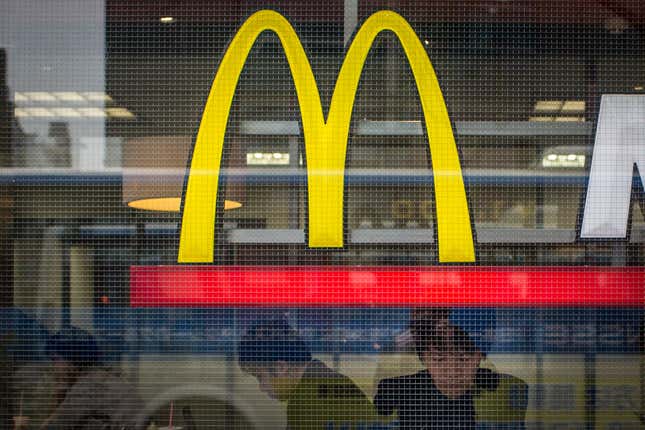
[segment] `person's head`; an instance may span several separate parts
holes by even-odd
[[[457,397],[471,389],[474,383],[477,369],[484,356],[467,333],[459,327],[445,321],[423,327],[423,325],[418,326],[415,335],[415,342],[419,357],[430,373],[436,386],[446,395],[450,397]]]
[[[287,400],[290,393],[298,384],[306,366],[312,359],[310,351],[305,342],[296,331],[292,329],[285,320],[274,320],[255,325],[249,329],[241,339],[239,346],[239,363],[241,368],[258,379],[260,389],[271,397],[282,401]]]
[[[46,347],[48,355],[53,360],[55,375],[58,379],[71,378],[80,373],[88,370],[101,364],[100,352],[96,341],[93,336],[81,329],[74,327],[70,327],[60,331],[49,338]]]
[[[411,314],[409,327],[411,336],[418,356],[423,362],[423,356],[427,349],[427,343],[430,333],[434,333],[437,327],[443,327],[449,325],[450,309],[443,307],[420,307],[412,309]]]

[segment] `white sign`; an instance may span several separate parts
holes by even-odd
[[[645,95],[603,95],[599,114],[583,220],[580,238],[625,238],[627,234],[627,227],[630,207],[634,164],[638,167],[641,177],[641,181],[645,182]]]

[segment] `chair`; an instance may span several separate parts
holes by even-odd
[[[479,430],[525,430],[525,418],[528,402],[528,384],[521,379],[511,375],[505,374],[499,374],[499,384],[495,390],[479,392],[474,398],[476,417]]]

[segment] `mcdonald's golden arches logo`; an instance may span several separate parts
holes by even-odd
[[[375,38],[383,31],[390,31],[398,37],[409,62],[417,87],[423,111],[432,162],[436,203],[437,233],[440,262],[473,262],[475,258],[470,218],[459,158],[448,113],[436,75],[423,45],[409,23],[401,16],[391,11],[379,11],[370,16],[358,30],[348,50],[337,79],[328,114],[325,120],[317,84],[307,56],[294,29],[284,17],[275,11],[263,10],[251,15],[237,32],[224,55],[211,88],[202,116],[194,147],[187,184],[184,194],[178,263],[213,263],[217,190],[225,133],[232,102],[239,78],[250,51],[259,35],[265,31],[272,31],[278,36],[287,58],[299,100],[307,163],[308,199],[308,241],[311,248],[343,248],[343,199],[346,152],[353,105],[363,66]]]

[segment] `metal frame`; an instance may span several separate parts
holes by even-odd
[[[494,228],[475,226],[476,240],[478,244],[568,244],[575,243],[578,237],[575,229],[558,228],[550,229],[519,228],[507,227]],[[351,230],[349,242],[355,244],[433,244],[435,235],[433,228],[411,229],[407,228],[397,229],[368,229],[361,228]],[[245,245],[254,244],[305,244],[305,234],[303,229],[226,229],[228,243]],[[127,237],[134,236],[138,230],[134,225],[92,225],[80,227],[78,233],[80,237]],[[176,237],[178,225],[174,223],[150,223],[143,225],[143,235]],[[645,225],[632,225],[631,237],[628,243],[645,243]]]
[[[455,121],[453,125],[455,134],[459,136],[589,136],[593,134],[594,124],[585,122],[540,122],[518,121]],[[356,136],[424,136],[424,131],[422,121],[377,121],[361,120],[356,123],[351,133]],[[241,135],[285,136],[294,136],[302,134],[300,124],[296,121],[242,121],[237,132]]]

